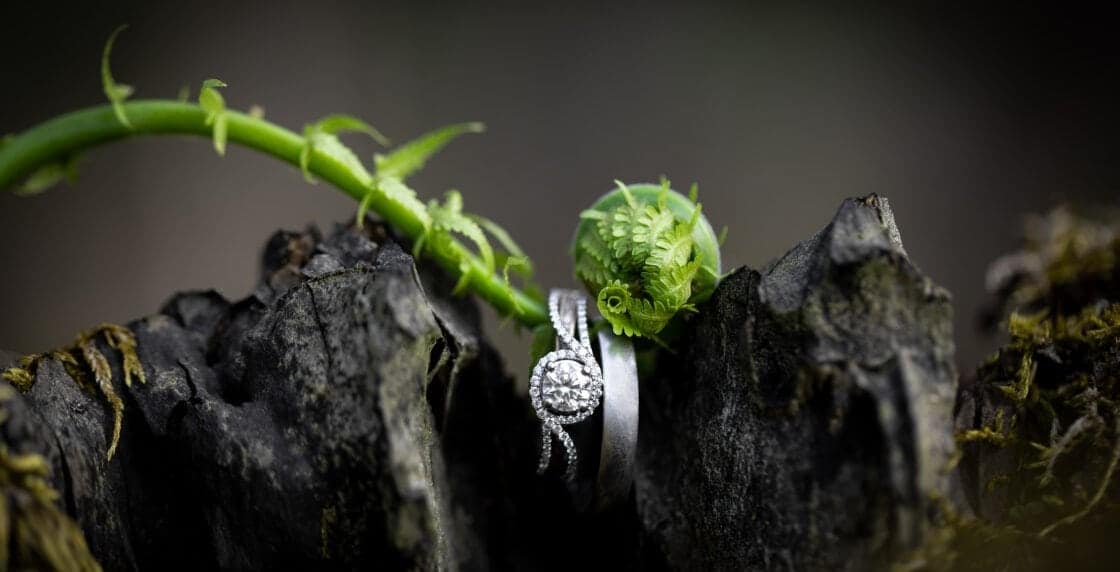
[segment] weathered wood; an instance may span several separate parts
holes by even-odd
[[[214,292],[179,293],[158,314],[131,323],[149,382],[124,389],[125,422],[117,457],[106,462],[111,414],[99,397],[76,386],[59,363],[45,360],[30,392],[20,398],[33,413],[38,450],[48,457],[62,506],[84,529],[92,551],[108,569],[198,568],[569,569],[573,567],[739,569],[864,568],[889,561],[925,540],[932,497],[946,492],[955,378],[948,297],[909,262],[884,199],[846,200],[830,225],[761,272],[745,268],[733,272],[686,326],[678,354],[648,352],[658,367],[643,369],[641,425],[634,502],[609,514],[580,513],[559,480],[534,476],[539,424],[479,332],[477,311],[471,301],[449,298],[447,279],[434,271],[417,273],[410,257],[382,232],[367,234],[341,229],[325,240],[313,232],[276,234],[265,249],[264,278],[252,296],[232,304]],[[572,430],[588,460],[594,459],[595,422]],[[590,461],[582,466],[587,483],[596,468]]]
[[[956,385],[949,296],[923,276],[907,257],[886,200],[873,197],[845,201],[829,225],[760,272],[743,268],[726,277],[686,338],[692,340],[669,375],[644,380],[637,495],[639,511],[653,560],[674,568],[711,569],[862,569],[888,562],[925,541],[932,496],[947,492],[946,470],[952,445],[952,409]]]
[[[453,484],[478,458],[458,456],[455,470],[446,470],[439,435],[471,430],[444,401],[469,376],[466,392],[487,393],[487,383],[506,384],[493,353],[481,343],[476,312],[470,304],[430,301],[408,256],[388,238],[379,243],[344,229],[323,243],[311,233],[278,233],[266,251],[265,279],[254,295],[233,305],[214,292],[179,293],[159,313],[132,323],[149,383],[125,389],[125,424],[116,458],[107,463],[109,411],[96,396],[79,388],[54,360],[44,362],[25,401],[39,416],[38,435],[50,437],[44,449],[66,509],[84,529],[93,552],[107,569],[351,567],[488,567],[485,545],[489,499],[499,494],[499,483],[475,479]],[[476,446],[471,455],[495,455],[493,447]]]

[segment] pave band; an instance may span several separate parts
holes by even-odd
[[[549,303],[551,321],[556,333],[556,349],[543,357],[534,368],[530,380],[530,398],[537,415],[542,421],[541,437],[542,443],[538,473],[545,473],[551,461],[552,437],[556,437],[565,448],[567,455],[566,479],[572,482],[578,467],[578,455],[573,441],[563,426],[583,420],[590,416],[599,405],[603,390],[602,371],[591,350],[586,314],[586,300],[578,291],[557,289],[550,292]]]

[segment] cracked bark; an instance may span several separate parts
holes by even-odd
[[[232,304],[212,291],[177,294],[157,314],[131,323],[150,383],[124,390],[126,410],[118,457],[106,463],[108,410],[98,399],[79,390],[58,363],[45,362],[31,391],[22,397],[40,434],[53,437],[36,448],[49,459],[68,512],[85,530],[91,549],[107,569],[204,568],[560,569],[589,564],[627,568],[861,568],[881,563],[917,545],[928,531],[929,496],[948,487],[940,472],[950,450],[953,371],[948,298],[908,261],[886,201],[873,197],[845,202],[828,227],[761,272],[745,268],[732,273],[690,323],[679,354],[656,356],[657,368],[644,373],[637,480],[632,502],[610,514],[577,513],[560,482],[534,476],[539,431],[531,410],[480,333],[477,310],[471,301],[451,298],[448,277],[420,268],[382,231],[364,234],[341,228],[325,240],[314,231],[277,233],[265,247],[263,281],[250,297]],[[572,436],[594,439],[594,421]],[[582,462],[585,478],[596,468]]]
[[[466,301],[430,304],[409,257],[387,238],[377,245],[369,237],[343,230],[324,242],[314,232],[277,234],[266,249],[264,280],[252,296],[233,305],[212,291],[176,294],[158,314],[131,323],[151,383],[125,391],[125,423],[117,458],[106,463],[108,411],[96,397],[80,390],[57,362],[45,362],[24,402],[41,417],[36,429],[52,437],[50,446],[37,449],[48,457],[68,511],[84,529],[91,549],[106,569],[198,568],[255,569],[298,566],[351,568],[360,566],[488,568],[486,551],[479,550],[482,518],[464,518],[485,495],[499,494],[491,485],[449,496],[439,443],[440,430],[471,432],[464,423],[441,428],[428,406],[428,376],[442,376],[452,385],[466,372],[490,384],[507,385],[492,351],[479,340],[477,311]],[[113,364],[115,380],[120,378],[119,362]]]

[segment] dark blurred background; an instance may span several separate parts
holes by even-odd
[[[273,2],[5,4],[0,9],[0,132],[15,132],[68,110],[103,102],[98,72],[100,49],[114,26],[129,23],[112,59],[117,80],[137,87],[136,97],[174,97],[181,86],[214,76],[227,81],[226,99],[232,107],[263,106],[269,119],[293,128],[332,111],[364,117],[398,141],[450,122],[483,120],[490,132],[455,143],[413,181],[423,198],[435,197],[451,186],[463,190],[468,209],[503,223],[537,261],[544,285],[572,283],[566,246],[579,212],[618,178],[636,183],[668,175],[680,189],[697,180],[712,225],[730,227],[724,267],[761,266],[825,224],[842,198],[874,192],[890,197],[911,259],[955,296],[959,364],[970,369],[995,343],[975,332],[986,264],[1015,245],[1024,215],[1067,201],[1093,206],[1113,201],[1120,177],[1114,153],[1118,122],[1114,19],[1072,8],[971,8],[851,5],[841,8],[746,4],[666,6],[625,2],[606,7],[561,3],[555,5]],[[219,159],[205,140],[158,138],[127,141],[88,153],[79,182],[31,199],[0,194],[0,348],[31,352],[67,342],[76,331],[102,321],[121,321],[153,312],[175,290],[214,287],[233,300],[247,294],[256,280],[260,246],[274,229],[349,220],[355,203],[326,185],[310,186],[292,169],[238,147]],[[515,372],[525,367],[527,342],[491,318],[489,326]],[[375,148],[358,139],[354,145],[366,157]]]

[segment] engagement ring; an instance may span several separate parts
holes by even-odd
[[[563,426],[581,421],[590,416],[599,405],[603,391],[603,378],[601,369],[592,352],[586,316],[586,299],[578,291],[553,289],[550,293],[549,304],[550,317],[556,333],[556,349],[543,357],[534,367],[530,380],[530,395],[532,404],[542,423],[542,446],[538,473],[543,474],[550,466],[553,435],[563,444],[567,455],[566,480],[573,481],[578,465],[578,455],[573,441]]]

